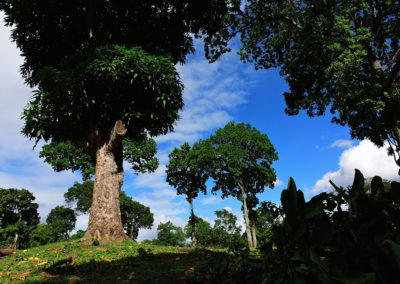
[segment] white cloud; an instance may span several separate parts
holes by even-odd
[[[274,183],[274,186],[277,186],[275,187],[283,185],[283,181],[278,178],[277,179]]]
[[[203,199],[199,202],[204,205],[216,204],[221,202],[223,200],[219,197],[213,196],[211,196]]]
[[[332,143],[329,147],[332,148],[348,148],[353,146],[354,141],[352,140],[347,140],[339,139],[341,140],[337,140]]]
[[[387,155],[386,146],[381,148],[376,147],[373,143],[368,140],[364,140],[359,143],[359,145],[352,147],[344,151],[340,157],[339,165],[339,169],[336,171],[326,173],[322,178],[317,181],[309,193],[314,194],[324,191],[330,191],[333,189],[328,180],[332,180],[336,185],[345,187],[352,184],[354,177],[354,170],[359,169],[366,178],[378,175],[385,179],[392,180],[399,180],[398,172],[398,168],[395,164],[393,158]]]

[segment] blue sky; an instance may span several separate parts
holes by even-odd
[[[367,176],[378,175],[388,179],[398,179],[397,170],[392,158],[387,156],[385,149],[378,149],[368,141],[350,140],[349,129],[331,123],[329,115],[314,118],[310,118],[303,112],[296,116],[289,116],[284,113],[285,105],[283,94],[287,89],[287,85],[279,75],[277,70],[263,70],[255,71],[252,65],[240,63],[238,56],[233,52],[224,56],[214,64],[208,64],[204,57],[200,43],[195,54],[188,57],[187,64],[177,66],[185,87],[184,96],[185,106],[181,114],[181,119],[176,123],[175,132],[155,138],[158,143],[160,166],[155,173],[135,176],[129,168],[129,165],[125,165],[125,180],[123,188],[134,199],[150,207],[155,216],[153,229],[140,231],[139,240],[155,237],[157,224],[170,220],[179,226],[184,226],[189,216],[189,206],[183,196],[177,196],[174,189],[165,182],[165,166],[168,162],[168,155],[171,150],[186,141],[191,144],[201,138],[206,138],[216,130],[230,121],[249,123],[269,136],[279,155],[279,160],[273,164],[278,177],[274,190],[266,188],[264,193],[259,196],[260,200],[270,200],[279,204],[280,193],[290,176],[294,177],[298,187],[304,190],[307,199],[322,191],[330,191],[329,179],[340,185],[346,186],[351,183],[355,167],[359,169]],[[41,145],[32,151],[33,142],[20,135],[22,124],[20,118],[22,110],[31,95],[31,90],[25,86],[18,71],[22,61],[14,44],[9,41],[10,31],[0,22],[0,134],[0,188],[25,188],[33,192],[39,204],[39,212],[43,221],[51,209],[58,205],[64,204],[63,195],[75,181],[81,181],[81,174],[69,172],[56,173],[37,156]],[[243,225],[240,209],[240,202],[231,198],[222,200],[218,194],[214,196],[209,193],[205,196],[200,195],[194,202],[196,214],[212,223],[214,219],[214,211],[227,208],[237,215]],[[79,216],[77,228],[86,229],[88,216]]]

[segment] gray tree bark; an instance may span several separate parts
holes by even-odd
[[[120,241],[129,239],[123,229],[121,218],[119,202],[119,192],[123,183],[124,173],[122,165],[122,140],[126,132],[125,124],[120,120],[115,123],[107,141],[100,141],[97,146],[96,155],[96,173],[93,194],[93,199],[90,212],[88,228],[83,238],[87,239],[110,240],[116,240]]]

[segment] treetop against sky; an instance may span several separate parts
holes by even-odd
[[[279,78],[278,70],[255,71],[252,65],[241,63],[235,52],[225,55],[218,61],[212,64],[207,63],[201,51],[201,43],[195,42],[199,47],[196,54],[188,56],[186,65],[176,65],[184,86],[184,107],[172,133],[157,137],[160,168],[154,173],[135,176],[126,164],[125,182],[122,189],[135,200],[149,207],[154,214],[154,226],[152,230],[140,231],[138,240],[155,237],[157,224],[169,220],[183,227],[187,221],[190,211],[184,196],[177,196],[175,190],[165,182],[165,169],[170,151],[187,141],[191,145],[200,138],[204,139],[231,120],[248,123],[267,134],[279,154],[279,159],[274,165],[278,179],[273,190],[267,189],[259,196],[260,200],[270,200],[278,203],[280,194],[290,176],[294,177],[299,188],[304,190],[307,198],[322,190],[329,190],[329,178],[339,185],[350,184],[354,176],[354,167],[360,169],[365,176],[379,175],[387,179],[398,179],[397,170],[392,159],[386,155],[386,149],[378,149],[367,141],[350,140],[349,128],[331,124],[329,115],[316,118],[309,118],[302,112],[297,116],[289,117],[284,112],[285,106],[283,94],[288,88],[283,79]],[[33,144],[19,133],[22,127],[21,111],[33,93],[22,81],[18,70],[23,61],[14,43],[10,43],[10,29],[0,23],[0,53],[2,57],[0,64],[0,85],[2,89],[0,96],[0,130],[3,134],[0,138],[0,183],[2,188],[25,188],[33,192],[39,205],[40,215],[43,221],[51,209],[64,203],[63,193],[77,181],[82,181],[79,173],[65,172],[57,173],[38,156],[42,144],[32,151]],[[239,202],[231,197],[223,201],[219,195],[210,195],[211,180],[208,184],[208,194],[204,197],[201,193],[195,201],[196,214],[206,220],[212,221],[215,217],[213,211],[228,208],[242,220]],[[87,225],[87,215],[78,216],[77,229],[84,229]],[[233,43],[233,48],[237,51],[237,46]]]

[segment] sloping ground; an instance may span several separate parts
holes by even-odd
[[[25,250],[20,250],[10,256],[0,258],[0,283],[119,283],[223,283],[221,267],[225,267],[231,255],[226,252],[209,249],[195,249],[170,247],[147,245],[130,241],[126,241],[122,243],[112,242],[96,246],[91,242],[79,240],[79,241],[57,243]]]

